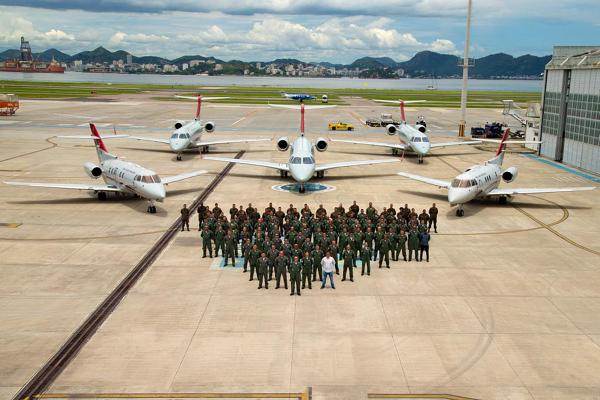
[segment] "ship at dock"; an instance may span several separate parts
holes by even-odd
[[[0,63],[0,71],[7,72],[36,73],[64,73],[65,68],[53,59],[49,62],[46,62],[34,59],[29,42],[24,39],[24,37],[21,37],[20,55],[20,59],[7,60]]]

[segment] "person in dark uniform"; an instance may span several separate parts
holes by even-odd
[[[260,252],[258,249],[258,245],[254,244],[248,255],[250,267],[250,276],[249,281],[253,281],[255,271],[257,271],[258,267],[258,260],[260,257]]]
[[[371,249],[368,244],[367,241],[364,241],[360,251],[360,255],[362,263],[362,270],[361,275],[365,275],[365,268],[366,266],[367,273],[370,277],[370,269],[371,253]]]
[[[389,259],[389,255],[391,246],[391,242],[389,238],[388,234],[384,234],[379,246],[379,268],[382,268],[382,264],[385,258],[386,266],[386,268],[390,269]]]
[[[222,228],[221,225],[219,225],[214,235],[215,247],[215,256],[218,257],[219,255],[219,250],[221,250],[222,257],[223,256],[225,256],[225,241],[224,243],[225,236],[225,232]]]
[[[408,245],[409,257],[409,261],[412,261],[412,255],[414,251],[415,257],[415,261],[419,262],[419,256],[418,251],[420,247],[419,233],[418,232],[416,228],[411,228],[408,234]]]
[[[406,250],[407,236],[404,230],[402,228],[398,237],[397,255],[399,256],[401,252],[404,260],[405,261],[407,261]]]
[[[203,221],[205,220],[206,216],[206,212],[208,211],[208,207],[204,206],[203,202],[201,202],[199,207],[198,208],[197,213],[198,211],[199,229],[200,230],[202,229]]]
[[[279,251],[277,248],[275,243],[272,243],[270,248],[268,251],[268,256],[270,260],[269,273],[269,277],[268,279],[269,281],[273,279],[273,273],[276,272],[275,269],[275,261],[278,255],[279,255]]]
[[[302,289],[305,289],[307,281],[308,283],[308,289],[312,289],[311,281],[313,269],[313,261],[310,255],[310,252],[306,251],[304,257],[302,260]]]
[[[231,258],[233,268],[234,266],[235,268],[235,247],[237,247],[237,244],[235,239],[233,236],[232,232],[230,231],[227,235],[224,240],[225,244],[225,248],[224,261],[225,261],[224,266],[228,265],[229,258]]]
[[[182,223],[181,227],[181,231],[184,231],[184,228],[187,227],[187,231],[189,231],[189,224],[190,210],[188,209],[186,204],[184,204],[182,209],[180,210],[181,216],[181,223]]]
[[[264,283],[265,289],[268,289],[268,273],[269,269],[270,261],[265,252],[262,252],[261,256],[258,260],[258,270],[257,268],[259,284],[258,289],[261,289]]]
[[[215,207],[214,205],[212,212],[214,214],[215,218],[219,219],[222,214],[222,211],[218,204],[219,203],[215,203]]]
[[[353,270],[355,262],[355,256],[354,252],[348,244],[342,254],[342,259],[344,260],[343,269],[343,274],[342,281],[345,281],[346,279],[347,272],[349,272],[349,278],[353,283]]]
[[[313,281],[317,281],[317,272],[319,276],[319,281],[322,281],[322,271],[321,260],[323,259],[324,255],[324,254],[319,244],[317,244],[311,254],[311,255],[313,262]]]
[[[206,258],[207,249],[208,250],[210,258],[212,258],[212,244],[211,246],[212,238],[212,234],[209,230],[207,225],[202,229],[201,234],[202,242],[203,254],[203,258]]]
[[[242,246],[242,256],[244,257],[243,272],[247,272],[247,268],[249,263],[250,254],[250,250],[251,252],[253,246],[250,240],[250,238],[246,238]]]
[[[426,232],[422,232],[419,234],[420,246],[420,259],[422,262],[423,258],[423,254],[425,251],[426,255],[426,261],[429,262],[429,243],[431,239],[431,234],[430,236],[429,232],[425,231]]]
[[[301,270],[302,266],[298,256],[294,256],[293,260],[289,266],[290,279],[291,289],[291,295],[292,297],[296,292],[300,297],[301,293],[300,285],[301,275]]]
[[[437,218],[439,210],[437,208],[435,203],[434,202],[432,206],[429,210],[429,216],[428,231],[430,231],[433,224],[434,230],[434,232],[437,233]]]
[[[277,290],[280,286],[281,277],[283,280],[285,289],[288,289],[287,271],[289,267],[290,261],[289,263],[289,258],[285,255],[284,251],[280,251],[278,256],[276,257],[275,262],[276,286]]]

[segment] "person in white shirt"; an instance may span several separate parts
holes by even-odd
[[[332,289],[335,289],[333,278],[333,273],[336,267],[336,260],[332,257],[330,252],[327,250],[325,257],[321,259],[321,263],[323,274],[323,279],[321,289],[325,288],[326,280],[329,275],[330,279]]]

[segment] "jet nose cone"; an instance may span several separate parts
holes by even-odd
[[[174,139],[169,142],[172,151],[177,152],[184,150],[185,146],[185,141],[183,140],[178,139]]]
[[[448,202],[451,204],[459,204],[464,203],[468,201],[468,193],[466,193],[462,190],[454,188],[450,188],[448,192]]]
[[[428,143],[421,143],[415,146],[415,151],[420,155],[425,155],[429,152],[430,148],[430,144]]]
[[[146,196],[148,199],[157,201],[162,202],[166,196],[166,191],[164,185],[160,183],[156,183],[156,184],[149,185],[145,188]]]
[[[311,179],[314,173],[314,165],[303,165],[299,166],[295,166],[291,171],[291,174],[294,179],[298,182],[304,183]]]

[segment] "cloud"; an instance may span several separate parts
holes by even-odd
[[[36,30],[32,22],[20,16],[10,13],[0,13],[0,43],[11,45],[19,44],[21,36],[25,36],[28,40],[37,42],[35,44],[46,46],[53,46],[59,44],[64,44],[68,42],[74,42],[77,38],[72,34],[67,33],[60,29],[52,28],[45,32]]]
[[[110,45],[133,44],[139,43],[143,44],[148,43],[163,43],[169,41],[169,37],[163,35],[147,34],[141,33],[129,34],[122,32],[117,32],[110,38],[109,43]]]

